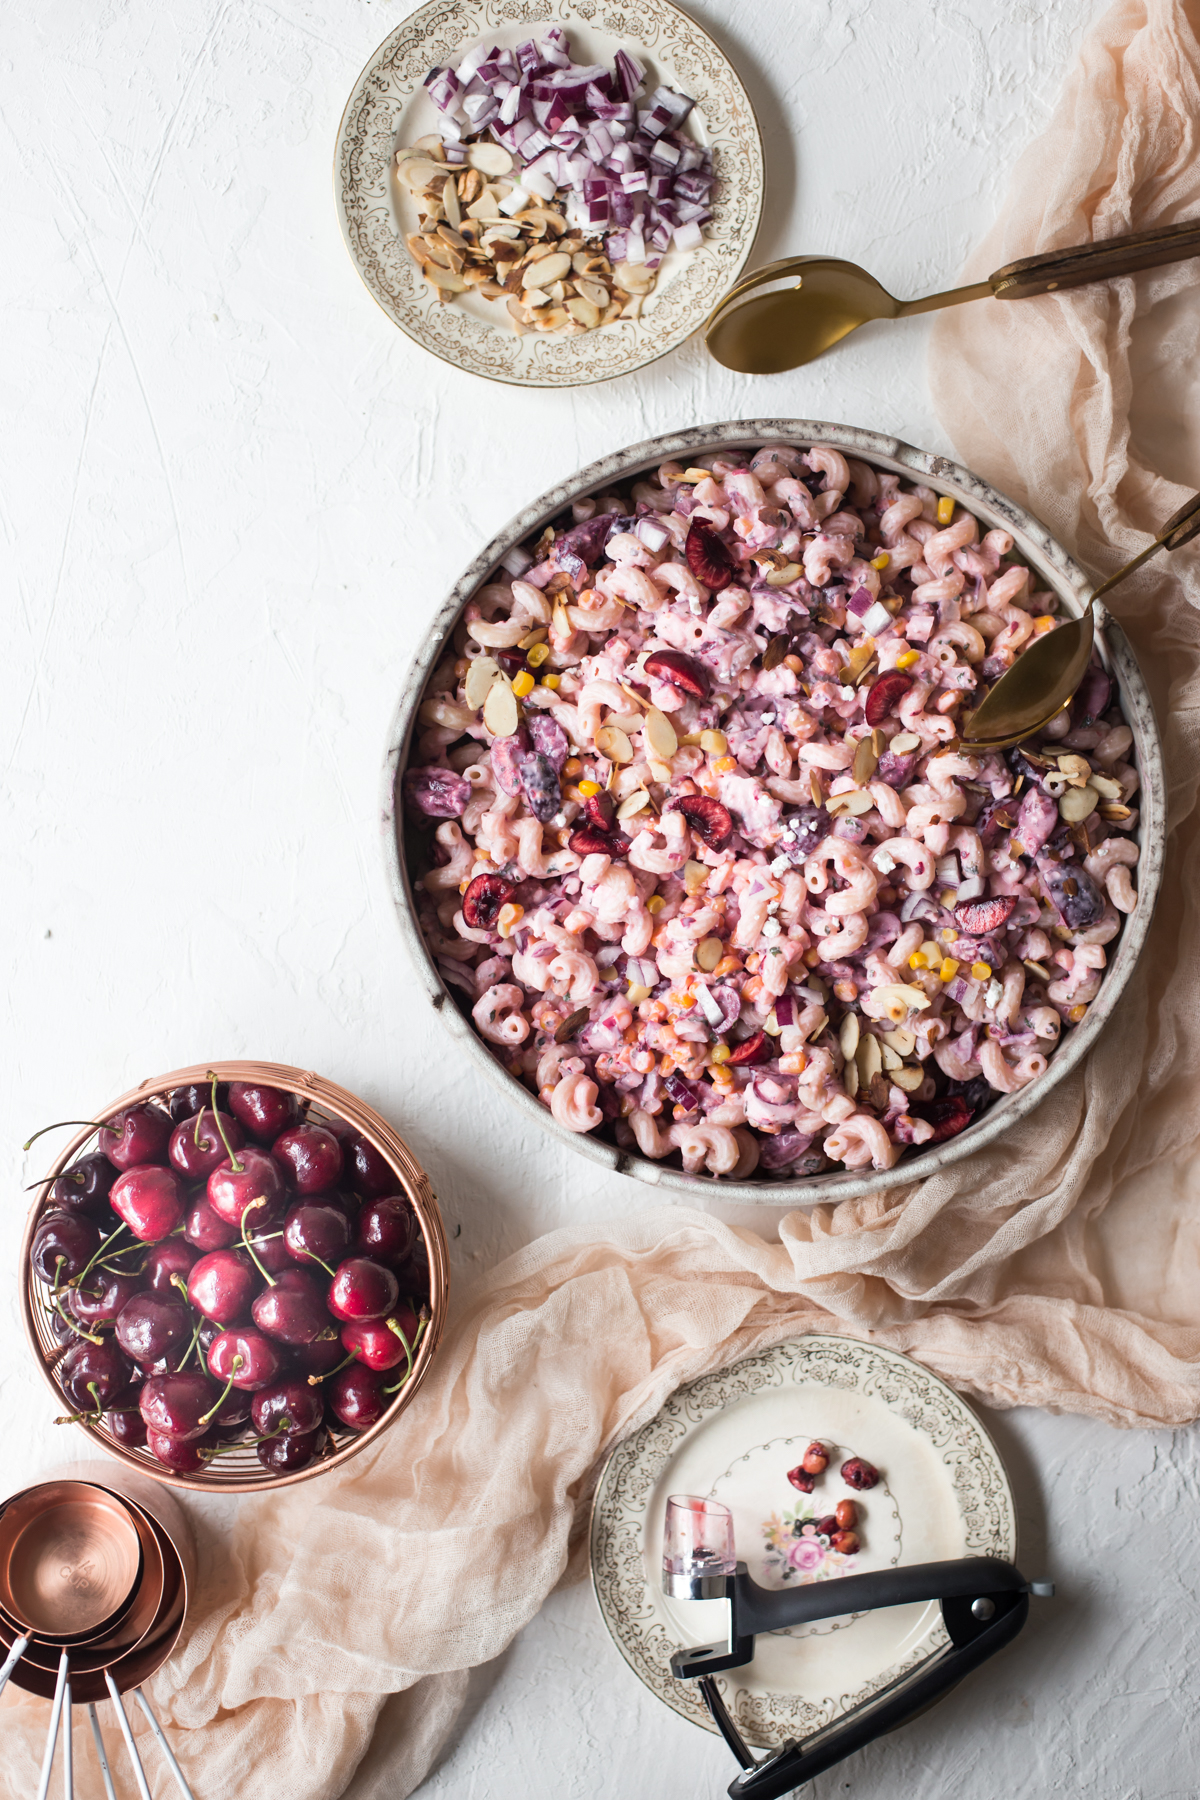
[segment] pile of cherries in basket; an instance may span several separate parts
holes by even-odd
[[[381,1417],[409,1376],[428,1320],[429,1264],[420,1225],[387,1160],[348,1124],[307,1119],[293,1095],[258,1083],[173,1090],[168,1111],[151,1100],[130,1106],[98,1130],[98,1146],[54,1179],[30,1252],[53,1331],[67,1346],[54,1372],[77,1417],[104,1422],[125,1446],[146,1446],[163,1465],[179,1474],[203,1470],[215,1457],[252,1444],[265,1469],[297,1471],[331,1449],[331,1431],[363,1431]]]

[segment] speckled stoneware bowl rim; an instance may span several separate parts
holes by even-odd
[[[1145,942],[1161,881],[1165,838],[1165,781],[1159,735],[1148,690],[1124,633],[1103,607],[1097,604],[1098,643],[1119,688],[1141,776],[1137,909],[1127,918],[1116,953],[1085,1019],[1056,1050],[1042,1079],[998,1100],[983,1119],[949,1141],[902,1161],[890,1170],[836,1171],[790,1181],[734,1181],[684,1173],[588,1134],[572,1133],[518,1080],[506,1072],[454,1002],[419,931],[404,852],[403,815],[396,799],[421,696],[465,605],[511,547],[535,535],[574,501],[675,458],[740,450],[780,441],[803,446],[821,443],[952,496],[990,526],[1008,530],[1041,579],[1074,616],[1082,612],[1094,583],[1035,518],[962,465],[877,432],[822,421],[769,418],[734,421],[667,434],[605,456],[547,491],[516,515],[469,564],[432,620],[426,640],[408,672],[392,726],[383,772],[382,822],[388,878],[403,938],[428,998],[457,1044],[527,1119],[596,1164],[706,1204],[712,1201],[791,1208],[854,1198],[922,1181],[992,1143],[1027,1116],[1086,1057],[1125,991]]]

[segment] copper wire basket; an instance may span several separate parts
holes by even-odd
[[[56,1158],[29,1213],[21,1249],[22,1311],[27,1338],[46,1380],[64,1412],[74,1411],[56,1378],[56,1368],[68,1347],[50,1330],[42,1298],[42,1286],[31,1269],[31,1249],[34,1232],[48,1209],[49,1182],[65,1170],[95,1137],[98,1126],[132,1103],[166,1096],[175,1088],[212,1080],[263,1083],[297,1096],[304,1116],[318,1123],[331,1119],[348,1123],[382,1155],[397,1177],[397,1191],[408,1197],[421,1230],[429,1263],[429,1323],[421,1339],[410,1376],[380,1419],[359,1434],[332,1426],[325,1453],[307,1467],[287,1474],[269,1471],[260,1464],[252,1444],[236,1448],[203,1471],[185,1475],[168,1469],[147,1449],[121,1444],[103,1422],[74,1421],[96,1445],[131,1469],[168,1485],[198,1491],[251,1492],[310,1479],[339,1467],[382,1435],[412,1402],[436,1354],[448,1311],[449,1272],[445,1232],[429,1179],[401,1137],[381,1117],[352,1094],[316,1074],[285,1065],[243,1061],[194,1065],[148,1080],[93,1114],[96,1124],[77,1133]]]

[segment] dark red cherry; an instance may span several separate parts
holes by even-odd
[[[395,1274],[389,1269],[367,1257],[352,1257],[341,1263],[328,1290],[327,1305],[336,1318],[345,1321],[383,1318],[393,1310],[399,1297],[399,1287]]]
[[[428,1248],[423,1235],[418,1240],[409,1261],[397,1269],[397,1276],[402,1294],[412,1297],[428,1297],[431,1291]]]
[[[50,1205],[72,1212],[101,1218],[107,1211],[107,1197],[116,1177],[116,1170],[107,1157],[99,1153],[93,1153],[81,1158],[57,1178],[51,1186],[48,1198]]]
[[[193,1117],[200,1110],[213,1104],[212,1082],[189,1084],[174,1090],[170,1093],[168,1101],[170,1116],[174,1125]],[[227,1084],[218,1084],[216,1091],[216,1104],[219,1109],[229,1111],[228,1099],[229,1089]]]
[[[295,1123],[299,1107],[294,1096],[279,1089],[262,1084],[235,1082],[230,1085],[228,1108],[250,1135],[262,1142],[270,1143],[282,1132]]]
[[[150,1380],[142,1383],[142,1395],[139,1402],[148,1431],[166,1431],[168,1438],[200,1438],[210,1426],[205,1414],[211,1412],[222,1392],[197,1370],[185,1370],[177,1375],[152,1375]]]
[[[101,1240],[99,1229],[93,1221],[80,1215],[54,1210],[44,1215],[34,1234],[31,1247],[31,1264],[39,1279],[51,1286],[78,1278],[100,1249]]]
[[[118,1395],[128,1388],[134,1373],[131,1363],[111,1338],[105,1338],[99,1345],[81,1339],[71,1346],[56,1367],[56,1377],[66,1397],[73,1407],[84,1412],[101,1411],[114,1404]]]
[[[318,1201],[305,1201],[293,1206],[285,1217],[283,1241],[291,1258],[301,1264],[317,1261],[332,1266],[343,1260],[351,1238],[350,1223],[344,1211],[336,1205]]]
[[[235,1170],[230,1159],[224,1160],[208,1177],[207,1198],[214,1211],[222,1218],[239,1227],[247,1210],[251,1210],[251,1223],[261,1225],[281,1212],[288,1196],[285,1181],[278,1165],[264,1150],[252,1146],[238,1152],[237,1161],[241,1166]]]
[[[188,1242],[200,1252],[205,1253],[228,1247],[239,1240],[240,1234],[237,1225],[230,1223],[215,1212],[205,1197],[194,1200],[187,1211],[184,1234]]]
[[[954,908],[954,917],[958,925],[971,936],[980,936],[996,930],[1005,925],[1016,907],[1018,895],[1007,894],[963,903]]]
[[[407,1367],[408,1355],[413,1351],[419,1321],[411,1308],[402,1305],[389,1319],[347,1322],[341,1328],[341,1341],[346,1353],[354,1353],[360,1362],[374,1370],[390,1369],[402,1363]]]
[[[171,1122],[168,1114],[151,1102],[142,1102],[125,1109],[116,1115],[100,1130],[98,1140],[99,1148],[117,1170],[125,1171],[139,1165],[153,1163],[162,1159],[171,1133]]]
[[[690,570],[697,579],[714,592],[724,588],[733,574],[734,566],[732,555],[710,522],[694,518],[690,524],[685,544],[685,555]]]
[[[165,1294],[144,1290],[129,1299],[116,1320],[115,1335],[120,1348],[140,1366],[151,1365],[169,1357],[173,1350],[186,1346],[192,1334],[192,1322],[187,1309],[176,1293],[169,1297]]]
[[[495,875],[485,873],[475,877],[469,884],[463,895],[462,906],[464,920],[471,929],[490,929],[494,924],[503,906],[508,903],[514,890],[512,885]]]
[[[143,1263],[139,1286],[162,1295],[177,1295],[178,1291],[172,1278],[177,1277],[185,1283],[198,1252],[189,1244],[177,1238],[169,1238],[152,1247]]]
[[[140,1387],[131,1385],[122,1395],[118,1396],[113,1405],[104,1415],[104,1422],[116,1441],[129,1448],[137,1448],[145,1445],[147,1436],[145,1423],[141,1416],[138,1402]]]
[[[147,1426],[146,1445],[159,1462],[174,1473],[187,1474],[200,1472],[209,1466],[205,1451],[219,1446],[221,1440],[218,1433],[210,1428],[192,1440],[172,1436]]]
[[[256,1431],[262,1436],[283,1435],[303,1435],[316,1430],[323,1420],[324,1402],[319,1387],[309,1385],[306,1380],[292,1378],[277,1381],[255,1393],[250,1415]]]
[[[256,1329],[224,1329],[213,1341],[207,1354],[208,1368],[223,1382],[232,1379],[234,1387],[249,1392],[264,1388],[276,1380],[284,1364],[284,1356],[278,1346]],[[234,1363],[239,1357],[240,1364],[235,1370]]]
[[[767,1045],[766,1034],[762,1031],[758,1031],[748,1038],[737,1044],[732,1051],[728,1060],[730,1065],[741,1066],[752,1066],[768,1059],[771,1053]]]
[[[913,678],[899,670],[890,670],[880,675],[867,692],[864,705],[865,721],[873,727],[880,726],[913,686]]]
[[[235,1152],[241,1148],[245,1140],[241,1125],[230,1115],[221,1111],[215,1116],[210,1108],[205,1108],[176,1126],[170,1137],[169,1156],[173,1168],[190,1180],[206,1179],[217,1166],[224,1162],[229,1154],[226,1144]]]
[[[290,1473],[306,1467],[315,1459],[326,1434],[319,1430],[310,1433],[285,1435],[263,1439],[256,1446],[256,1454],[263,1467],[277,1473]]]
[[[240,1436],[249,1425],[251,1405],[251,1395],[246,1391],[233,1386],[221,1402],[213,1416],[213,1427],[224,1436]]]
[[[647,657],[644,666],[646,674],[657,680],[668,682],[682,692],[697,698],[705,698],[709,692],[710,680],[708,669],[694,658],[676,650],[662,649],[653,652]]]
[[[181,1182],[171,1170],[155,1165],[141,1165],[126,1170],[115,1183],[110,1194],[110,1205],[135,1236],[145,1242],[155,1242],[167,1236],[182,1222],[185,1212],[185,1196]]]
[[[297,1268],[291,1268],[278,1275],[275,1285],[260,1292],[253,1303],[252,1314],[255,1325],[268,1336],[288,1345],[309,1344],[331,1325],[321,1289],[309,1273]]]
[[[667,810],[678,810],[709,848],[720,849],[732,833],[733,823],[729,810],[718,800],[704,795],[681,796],[670,802]]]
[[[82,1285],[70,1289],[69,1309],[77,1321],[87,1330],[94,1330],[98,1325],[113,1325],[124,1307],[145,1285],[143,1276],[105,1271],[97,1267],[90,1270]]]
[[[305,1375],[326,1376],[345,1361],[346,1353],[335,1331],[329,1338],[319,1337],[311,1343],[293,1346],[291,1360]]]
[[[365,1138],[358,1136],[342,1142],[347,1185],[367,1200],[395,1193],[397,1186],[397,1176],[391,1165],[379,1150]]]
[[[247,1241],[259,1265],[270,1274],[276,1274],[293,1266],[292,1260],[284,1242],[282,1227],[277,1220],[253,1230],[247,1229]]]
[[[383,1373],[352,1364],[338,1373],[327,1384],[329,1405],[342,1424],[356,1432],[365,1430],[381,1419],[392,1398],[384,1393],[385,1377]]]
[[[369,1202],[358,1215],[356,1247],[366,1255],[394,1267],[407,1261],[414,1248],[418,1230],[414,1213],[408,1200],[396,1194]]]
[[[341,1147],[336,1137],[325,1127],[307,1122],[284,1131],[273,1143],[271,1154],[294,1189],[301,1195],[321,1194],[336,1186],[342,1173],[343,1160]]]
[[[232,1325],[247,1315],[254,1297],[261,1285],[259,1274],[243,1251],[226,1248],[201,1257],[190,1271],[187,1286],[188,1299],[196,1310],[224,1326]]]

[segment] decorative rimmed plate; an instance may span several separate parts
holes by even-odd
[[[668,1494],[689,1493],[721,1500],[733,1513],[738,1556],[761,1585],[778,1588],[901,1564],[983,1555],[1016,1560],[1016,1525],[1012,1491],[997,1450],[970,1407],[937,1376],[899,1353],[846,1338],[814,1334],[770,1349],[678,1389],[649,1423],[617,1447],[602,1472],[592,1512],[590,1552],[594,1586],[605,1622],[623,1656],[646,1686],[682,1716],[715,1731],[695,1684],[673,1678],[668,1657],[679,1646],[711,1642],[727,1627],[727,1610],[713,1602],[667,1600],[661,1589],[663,1527]],[[810,1733],[853,1708],[948,1641],[937,1602],[840,1617],[759,1638],[753,1663],[717,1678],[726,1704],[749,1743],[769,1749]],[[860,1509],[861,1550],[853,1557],[838,1556],[810,1526],[846,1496]],[[813,1437],[835,1446],[829,1468],[808,1497],[791,1488],[786,1476]],[[837,1471],[852,1454],[876,1464],[881,1478],[875,1489],[854,1495]]]
[[[379,46],[355,84],[339,128],[334,167],[335,199],[348,250],[366,287],[395,324],[432,353],[472,373],[521,386],[554,387],[586,384],[635,371],[677,347],[698,328],[745,267],[758,225],[764,197],[763,148],[752,105],[735,71],[712,38],[671,0],[641,0],[630,9],[604,0],[428,0]],[[554,22],[568,30],[575,59],[610,64],[622,46],[648,68],[648,88],[664,83],[690,94],[697,101],[688,127],[712,153],[718,184],[704,243],[694,252],[668,254],[639,320],[620,321],[579,336],[516,335],[502,308],[474,295],[439,304],[407,251],[401,232],[417,225],[410,199],[398,189],[391,164],[395,149],[436,128],[438,116],[422,85],[431,66],[456,63],[479,38],[512,47]]]

